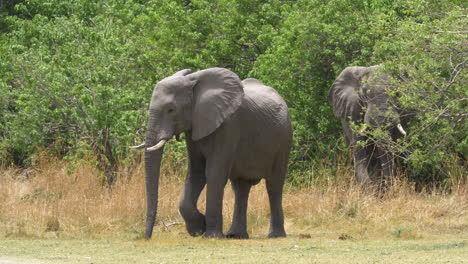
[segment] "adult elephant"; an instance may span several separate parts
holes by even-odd
[[[164,144],[174,136],[184,133],[188,152],[188,171],[179,210],[186,223],[187,231],[193,236],[204,234],[208,238],[223,238],[222,200],[226,183],[230,179],[235,195],[235,207],[232,225],[226,237],[239,238],[248,238],[246,223],[246,212],[250,187],[265,178],[271,212],[269,237],[286,237],[282,204],[282,193],[287,167],[288,158],[292,142],[292,130],[286,103],[274,89],[264,85],[256,79],[247,79],[242,82],[235,73],[223,68],[211,68],[192,73],[189,69],[180,71],[156,84],[149,108],[150,112],[145,143],[131,148],[145,148],[145,162],[147,205],[147,212],[145,238],[151,238],[157,210],[159,173]],[[206,209],[206,217],[196,207],[199,196],[205,185],[207,186]]]
[[[334,115],[340,118],[346,141],[353,153],[355,174],[358,182],[366,185],[371,184],[382,186],[388,185],[395,177],[395,162],[394,157],[388,146],[388,142],[369,137],[373,129],[379,128],[388,132],[393,140],[406,135],[406,133],[401,124],[404,120],[402,111],[397,106],[396,100],[388,94],[391,76],[380,71],[379,66],[363,67],[356,66],[344,69],[339,75],[331,87],[329,94],[329,100],[332,104]],[[359,132],[352,128],[352,123],[360,127]],[[368,142],[363,146],[355,142],[362,141]]]

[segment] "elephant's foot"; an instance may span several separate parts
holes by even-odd
[[[231,227],[231,228],[228,232],[226,236],[227,238],[238,239],[248,239],[249,237],[248,233],[244,230],[243,231],[237,230],[236,229]]]
[[[279,229],[271,231],[270,232],[268,235],[268,238],[273,238],[286,237],[286,231],[285,233],[284,228],[280,229]]]
[[[205,238],[225,238],[224,234],[222,232],[216,231],[206,231],[204,235],[202,236]]]
[[[188,221],[186,221],[186,226],[188,233],[192,236],[199,236],[205,233],[206,231],[206,225],[205,218],[201,213],[199,218],[198,216],[196,220]]]

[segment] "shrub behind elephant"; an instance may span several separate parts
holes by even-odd
[[[407,134],[400,123],[405,123],[401,110],[397,106],[396,98],[389,96],[390,83],[391,75],[379,72],[379,66],[363,67],[354,66],[356,67],[349,67],[342,71],[333,84],[329,93],[329,99],[332,105],[334,114],[341,119],[342,126],[346,141],[353,153],[355,174],[360,183],[365,184],[388,185],[394,179],[395,173],[395,163],[394,156],[388,148],[388,143],[380,139],[370,138],[369,135],[374,129],[378,128],[388,132],[393,140]],[[355,143],[358,141],[365,141],[368,143],[363,147]],[[361,128],[359,132],[354,130],[352,123]]]
[[[183,70],[159,82],[155,87],[151,100],[146,142],[133,148],[145,148],[145,163],[147,202],[147,213],[145,239],[151,237],[157,210],[159,173],[162,153],[164,144],[174,136],[184,133],[188,152],[188,173],[179,210],[186,223],[186,228],[192,236],[204,234],[205,237],[224,237],[222,230],[222,204],[224,188],[229,178],[235,194],[235,206],[232,225],[227,234],[228,237],[247,238],[246,213],[250,188],[264,177],[270,202],[271,213],[269,237],[280,237],[285,236],[282,202],[282,193],[287,167],[287,163],[292,141],[292,132],[287,105],[274,89],[266,86],[256,79],[249,79],[241,81],[235,73],[223,68],[212,68],[193,73],[189,70]],[[196,206],[200,193],[207,185],[206,216],[200,213]]]

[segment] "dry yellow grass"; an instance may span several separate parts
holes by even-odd
[[[101,236],[132,236],[137,237],[142,234],[145,215],[145,198],[143,165],[139,165],[131,173],[123,170],[111,193],[100,184],[99,177],[100,173],[91,165],[84,163],[70,172],[70,163],[47,158],[35,170],[25,171],[14,169],[0,169],[0,237],[29,236],[41,237],[54,236],[62,236],[95,238]],[[368,239],[397,238],[416,239],[451,233],[468,232],[468,188],[464,185],[460,185],[450,193],[416,193],[409,184],[402,182],[395,185],[385,196],[380,198],[371,192],[364,191],[347,179],[299,190],[287,189],[284,198],[284,205],[287,233],[292,236],[317,238]],[[157,232],[185,232],[182,219],[178,213],[178,204],[183,184],[183,177],[175,175],[183,173],[183,169],[175,165],[165,162],[162,169],[159,204]],[[249,232],[252,237],[263,237],[267,234],[269,222],[269,210],[268,199],[263,182],[253,188],[249,202],[248,217]],[[229,228],[233,212],[233,194],[230,187],[226,187],[224,203],[224,227]],[[340,170],[343,178],[350,179],[352,171],[348,166],[342,166]],[[202,195],[198,205],[204,212],[204,193]],[[181,223],[167,228],[168,223]]]

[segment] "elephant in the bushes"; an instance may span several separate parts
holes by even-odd
[[[397,98],[389,95],[391,75],[383,73],[379,70],[380,66],[362,67],[355,66],[344,69],[333,83],[329,92],[329,100],[332,104],[334,115],[340,118],[346,141],[353,153],[355,174],[358,182],[367,185],[388,186],[393,180],[395,176],[395,157],[389,149],[387,143],[377,139],[368,140],[370,134],[374,129],[379,128],[390,133],[393,142],[398,138],[407,135],[402,125],[406,124],[405,115],[397,105]],[[366,141],[367,145],[356,144],[358,141]],[[357,125],[353,130],[353,124]]]
[[[164,144],[174,136],[178,137],[180,133],[185,133],[188,156],[188,171],[179,210],[186,223],[187,232],[194,236],[204,234],[204,237],[215,238],[224,237],[223,232],[222,203],[225,185],[230,179],[235,195],[235,206],[232,225],[226,237],[239,238],[248,238],[246,223],[246,214],[249,190],[264,177],[270,203],[271,213],[269,237],[286,237],[282,204],[282,194],[292,140],[292,129],[286,103],[274,89],[264,85],[256,79],[247,79],[242,82],[235,73],[223,68],[211,68],[196,72],[186,69],[162,80],[155,86],[149,108],[150,112],[145,143],[131,148],[145,148],[145,161],[147,204],[147,212],[145,238],[149,239],[152,235],[157,210],[160,167]],[[206,209],[206,217],[196,207],[199,196],[205,185],[207,186]]]

